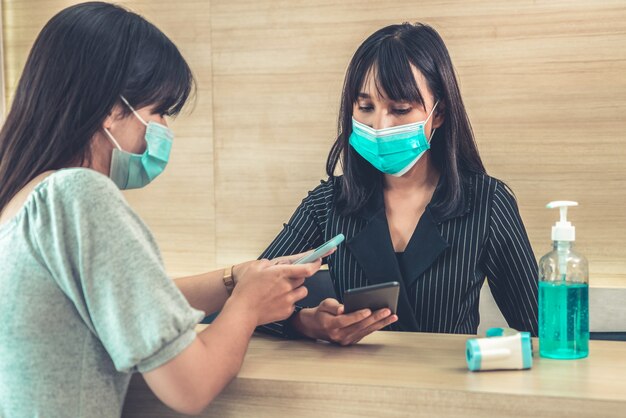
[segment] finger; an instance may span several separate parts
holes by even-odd
[[[308,293],[308,289],[305,287],[301,286],[291,291],[288,296],[288,300],[291,304],[295,304],[296,302],[301,300],[306,297]]]
[[[286,275],[287,277],[298,278],[310,277],[318,271],[321,266],[321,259],[313,262],[304,264],[280,264],[271,266],[268,268],[276,269],[282,274]]]
[[[359,335],[357,335],[356,339],[359,340],[372,333],[383,329],[393,323],[397,322],[398,316],[394,314],[387,317],[371,325],[367,328]]]
[[[304,278],[287,278],[287,280],[292,289],[294,289],[300,287],[304,284],[306,279]]]
[[[310,250],[302,253],[279,257],[277,259],[283,260],[287,262],[281,264],[292,264],[296,261],[305,256],[311,254],[315,250]]]
[[[300,254],[296,254],[296,255],[283,256],[277,257],[271,260],[273,263],[273,265],[282,264],[292,264],[297,260],[300,258]]]
[[[356,335],[363,330],[380,321],[383,320],[391,315],[391,311],[386,308],[377,311],[360,321],[345,327],[343,331],[349,335],[352,334]]]
[[[273,260],[281,260],[281,263],[276,263],[279,264],[292,264],[299,259],[309,255],[313,253],[314,251],[315,250],[310,250],[305,252],[288,256],[285,256],[279,257]],[[329,256],[332,254],[336,251],[336,247],[323,254],[320,258],[321,259]]]
[[[366,319],[372,315],[371,309],[363,309],[347,314],[339,315],[334,318],[331,322],[330,326],[333,328],[343,329],[349,327],[362,321]]]
[[[348,341],[348,344],[355,344],[366,336],[376,331],[378,331],[393,323],[397,321],[398,319],[397,315],[389,315],[381,320],[374,323],[361,330],[347,336],[345,340]]]

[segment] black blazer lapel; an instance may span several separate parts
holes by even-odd
[[[409,242],[401,259],[401,266],[402,276],[405,278],[407,287],[411,286],[415,283],[419,276],[423,274],[426,269],[430,267],[437,258],[449,245],[441,235],[437,227],[437,224],[429,207],[427,206]]]
[[[367,279],[372,285],[392,281],[400,282],[400,292],[397,311],[398,322],[405,331],[419,331],[419,327],[408,299],[406,289],[394,251],[389,232],[383,204],[369,220],[361,231],[346,243],[348,248],[362,268]]]

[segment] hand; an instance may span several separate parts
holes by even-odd
[[[289,317],[295,308],[294,304],[307,295],[307,289],[302,286],[306,278],[318,271],[321,265],[321,260],[311,263],[298,265],[280,264],[267,260],[258,260],[236,265],[233,269],[236,285],[228,303],[241,303],[246,311],[255,318],[257,325],[260,325],[285,319]]]
[[[375,331],[379,330],[398,320],[398,317],[387,308],[380,309],[372,313],[368,308],[344,315],[344,306],[335,299],[330,298],[325,300],[315,308],[301,310],[294,319],[293,327],[307,337],[330,341],[345,346],[357,343],[364,337]]]

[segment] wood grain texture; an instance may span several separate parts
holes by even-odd
[[[211,37],[208,1],[188,0],[181,2],[173,2],[165,0],[132,0],[117,2],[144,16],[158,27],[175,42],[190,65],[197,81],[197,94],[193,106],[188,107],[171,125],[176,135],[170,162],[163,175],[146,189],[125,192],[130,203],[151,228],[161,248],[168,271],[175,277],[181,275],[205,271],[215,267],[215,221],[213,131],[212,106]],[[3,0],[2,4],[7,24],[4,29],[6,52],[8,92],[13,92],[31,46],[44,24],[58,11],[79,1],[41,0]]]
[[[622,342],[590,341],[590,358],[577,361],[565,361],[542,359],[535,355],[533,368],[526,371],[468,372],[464,356],[466,336],[460,335],[378,332],[367,337],[358,345],[346,348],[324,343],[276,340],[265,336],[254,336],[240,374],[201,416],[206,417],[319,417],[323,416],[340,417],[483,417],[488,416],[509,417],[529,416],[538,417],[570,416],[575,417],[622,417],[626,401],[626,367]],[[138,375],[131,383],[124,410],[123,417],[178,417],[153,396]]]
[[[130,202],[139,212],[154,232],[163,253],[167,269],[174,277],[206,271],[215,267],[215,250],[216,246],[215,217],[213,125],[211,35],[209,23],[210,17],[208,2],[200,0],[187,0],[183,2],[175,2],[164,0],[135,0],[120,2],[140,13],[157,26],[176,43],[192,69],[197,82],[197,90],[194,102],[171,125],[176,135],[170,163],[164,173],[151,187],[126,193]]]
[[[437,28],[449,47],[480,150],[489,173],[507,182],[516,194],[537,258],[550,248],[550,228],[558,214],[543,208],[550,199],[577,199],[581,206],[570,212],[577,229],[578,247],[590,260],[591,281],[626,283],[626,221],[621,208],[626,202],[626,76],[626,4],[623,0],[583,1],[480,0],[469,2],[436,0],[422,1],[357,1],[187,0],[178,2],[137,0],[124,2],[145,15],[172,37],[187,57],[199,81],[197,105],[193,114],[181,117],[174,125],[177,135],[172,164],[154,186],[128,197],[153,229],[161,245],[168,268],[174,274],[198,271],[256,257],[277,233],[304,196],[324,177],[325,158],[336,133],[338,104],[345,70],[354,51],[367,36],[384,25],[406,21],[423,21]],[[9,98],[35,34],[53,13],[74,2],[57,0],[2,0],[5,17],[4,37]]]
[[[226,262],[257,254],[279,230],[302,198],[322,177],[328,147],[334,138],[341,83],[350,57],[362,40],[383,25],[405,21],[420,21],[432,24],[446,41],[458,73],[464,99],[474,127],[479,147],[489,173],[507,182],[515,191],[537,258],[550,248],[550,228],[558,215],[543,208],[548,201],[565,198],[579,201],[581,206],[571,211],[571,218],[577,227],[578,248],[589,257],[592,277],[624,279],[626,253],[626,220],[619,209],[626,201],[625,133],[626,125],[626,3],[622,1],[519,1],[502,3],[497,1],[454,2],[294,1],[286,5],[269,1],[233,0],[212,1],[215,92],[216,184],[218,235],[217,259]],[[225,240],[240,235],[242,240]]]

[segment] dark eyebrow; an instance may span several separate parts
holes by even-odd
[[[359,92],[361,93],[358,93],[357,97],[360,98],[365,99],[369,99],[372,97],[368,94],[363,92]]]

